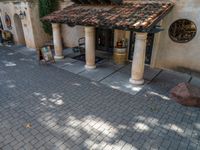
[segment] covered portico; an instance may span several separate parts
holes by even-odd
[[[130,82],[137,85],[143,84],[144,82],[143,75],[144,77],[144,68],[147,34],[150,32],[156,32],[160,30],[156,28],[156,24],[173,8],[173,3],[165,2],[153,2],[155,1],[147,2],[127,2],[119,5],[115,4],[105,5],[83,4],[75,4],[66,8],[63,10],[55,12],[44,18],[43,19],[52,23],[53,31],[54,44],[55,54],[55,59],[60,59],[64,58],[62,50],[63,50],[60,24],[67,24],[70,26],[80,25],[85,27],[85,38],[86,46],[85,50],[86,60],[85,68],[90,69],[96,69],[95,58],[95,31],[96,27],[100,27],[112,29],[117,29],[129,31],[134,31],[136,34],[135,47],[132,64],[132,68]]]

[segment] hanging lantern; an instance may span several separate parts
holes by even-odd
[[[26,15],[25,11],[21,11],[21,9],[19,15],[20,19],[23,19],[27,16]]]

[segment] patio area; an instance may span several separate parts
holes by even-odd
[[[131,76],[131,63],[129,62],[123,65],[118,65],[114,63],[112,56],[112,54],[104,53],[105,52],[96,51],[96,56],[100,57],[98,58],[103,58],[102,60],[96,63],[97,67],[96,69],[90,70],[85,69],[85,62],[73,58],[80,55],[80,53],[74,53],[72,49],[68,48],[70,49],[65,49],[64,52],[65,59],[56,61],[56,64],[53,64],[54,66],[81,76],[94,81],[97,81],[105,85],[118,90],[134,95],[141,91],[143,88],[148,87],[148,83],[149,85],[153,80],[154,79],[158,78],[163,75],[166,76],[165,81],[169,80],[169,82],[174,78],[181,78],[184,80],[181,82],[191,82],[194,84],[200,82],[198,78],[194,77],[193,79],[191,75],[176,72],[172,71],[164,71],[160,69],[156,69],[150,68],[147,64],[145,67],[145,71],[144,75],[145,83],[144,85],[137,85],[137,86],[130,83],[129,80]]]
[[[173,149],[200,149],[199,140],[200,130],[199,125],[200,113],[199,108],[185,107],[174,102],[169,96],[169,90],[180,82],[190,82],[193,84],[200,85],[199,78],[186,74],[170,71],[162,70],[150,81],[151,75],[146,73],[153,73],[146,66],[145,77],[146,83],[140,92],[135,95],[128,94],[101,84],[106,81],[113,80],[113,76],[117,76],[121,79],[123,75],[128,77],[123,79],[128,83],[130,69],[128,70],[129,64],[120,67],[104,79],[99,79],[100,82],[82,77],[81,72],[83,73],[87,70],[77,71],[78,76],[72,72],[76,70],[73,66],[70,72],[62,68],[69,64],[72,66],[82,62],[75,60],[71,62],[66,60],[73,60],[66,56],[65,60],[56,63],[57,67],[50,65],[39,65],[34,51],[23,47],[14,47],[10,48],[4,47],[0,48],[0,69],[0,77],[1,96],[0,103],[2,107],[0,107],[0,149],[22,149],[75,150],[88,150],[92,149],[97,150],[116,150],[120,149],[125,150],[154,149],[158,150]],[[113,65],[111,62],[107,61],[108,69]],[[105,64],[99,61],[98,66]],[[116,78],[116,82],[121,81]],[[97,70],[101,67],[97,67]]]

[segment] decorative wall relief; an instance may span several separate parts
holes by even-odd
[[[197,30],[195,23],[189,20],[185,19],[180,19],[176,21],[170,26],[169,33],[170,38],[175,42],[181,43],[185,43],[190,41],[195,37]]]
[[[6,12],[5,14],[5,20],[6,26],[10,31],[12,29],[12,25],[10,17]]]

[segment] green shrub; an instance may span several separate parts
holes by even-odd
[[[58,0],[39,0],[39,10],[40,18],[41,18],[51,13],[56,10],[57,10],[59,4]],[[52,30],[51,23],[45,22],[42,21],[43,25],[44,31],[49,34],[52,35]]]

